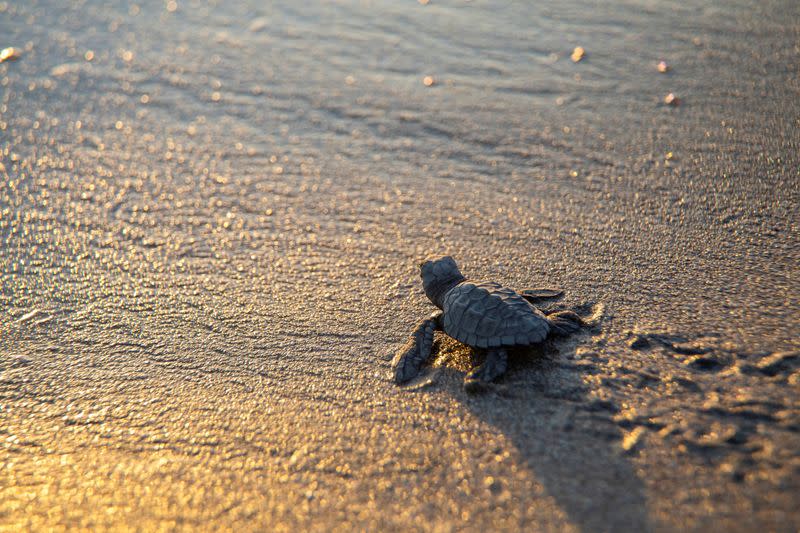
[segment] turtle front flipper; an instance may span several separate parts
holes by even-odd
[[[545,300],[550,300],[560,298],[564,294],[563,290],[548,288],[527,288],[517,291],[520,295],[531,303],[538,303]]]
[[[411,337],[396,355],[393,361],[394,379],[396,384],[402,384],[412,379],[418,375],[423,364],[430,358],[434,339],[434,332],[441,329],[441,311],[436,311],[431,317],[420,322],[415,329]]]
[[[473,393],[481,391],[489,382],[493,381],[505,373],[507,369],[507,351],[502,348],[488,349],[484,363],[470,371],[465,378],[464,385],[465,390],[469,393]]]

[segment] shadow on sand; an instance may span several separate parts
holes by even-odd
[[[437,388],[441,387],[469,409],[472,414],[493,427],[513,443],[528,469],[576,527],[583,531],[649,531],[653,529],[647,515],[644,485],[621,446],[623,434],[612,419],[618,407],[612,402],[594,398],[584,378],[601,373],[601,369],[591,357],[580,358],[576,352],[577,346],[590,340],[588,334],[547,344],[511,354],[509,370],[505,377],[482,394],[470,395],[464,392],[461,382],[469,364],[470,353],[466,347],[448,338],[441,338],[437,343],[438,354],[435,365],[441,368]],[[520,502],[530,501],[526,495],[518,494]]]

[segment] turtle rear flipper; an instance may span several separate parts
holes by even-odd
[[[546,300],[551,300],[563,297],[564,291],[559,289],[545,288],[526,288],[518,291],[521,296],[531,303],[537,303]]]
[[[487,352],[485,361],[467,374],[464,381],[464,387],[467,393],[477,393],[484,389],[488,384],[501,376],[506,372],[508,365],[507,359],[508,355],[506,350],[501,347],[496,349],[491,349]]]
[[[551,328],[551,334],[565,336],[579,331],[588,324],[576,313],[573,311],[565,310],[563,311],[556,311],[547,315]]]

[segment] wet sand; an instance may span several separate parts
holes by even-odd
[[[92,0],[66,7],[59,2],[0,2],[0,48],[17,47],[21,57],[0,64],[0,524],[10,529],[276,530],[796,531],[800,525],[800,394],[799,291],[800,10],[795,2],[622,2],[602,9],[576,1],[540,6],[476,2],[334,3],[308,7],[152,2],[110,8]],[[454,255],[467,275],[517,287],[563,287],[563,305],[604,312],[601,328],[516,355],[506,376],[483,395],[468,396],[461,387],[469,353],[442,336],[433,366],[417,385],[399,389],[389,380],[391,358],[419,319],[433,310],[421,291],[416,265],[423,256]],[[578,45],[587,52],[577,64],[569,57]],[[663,103],[672,92],[681,105]]]

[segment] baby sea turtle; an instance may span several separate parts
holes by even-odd
[[[546,289],[526,289],[518,292],[494,282],[468,280],[462,275],[453,257],[446,256],[439,259],[424,261],[420,266],[424,290],[431,302],[440,309],[418,325],[409,341],[397,356],[394,363],[394,377],[397,384],[406,382],[418,375],[423,364],[430,358],[435,331],[440,330],[459,341],[473,348],[486,350],[486,361],[468,373],[464,385],[468,392],[479,390],[487,383],[501,376],[507,370],[507,348],[513,346],[528,346],[540,343],[551,334],[566,335],[577,331],[586,323],[573,311],[558,311],[546,315],[533,305],[534,301],[561,295],[561,291]]]

